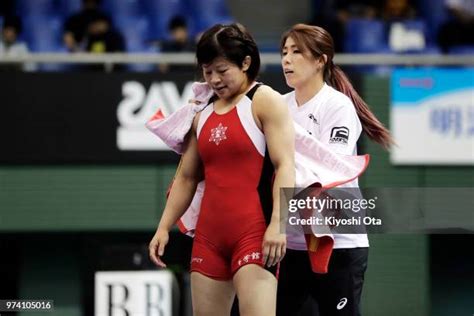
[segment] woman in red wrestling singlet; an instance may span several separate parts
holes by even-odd
[[[240,24],[227,25],[216,25],[205,32],[197,45],[197,61],[202,69],[204,78],[214,91],[214,96],[207,107],[195,117],[192,129],[188,135],[188,143],[161,219],[156,232],[150,244],[150,257],[159,266],[165,266],[161,259],[169,237],[169,230],[190,204],[198,182],[204,177],[206,185],[195,233],[191,263],[191,284],[194,315],[229,315],[235,294],[238,298],[241,315],[275,315],[277,282],[275,275],[277,265],[286,252],[286,235],[280,232],[279,187],[294,187],[294,130],[288,108],[279,94],[270,88],[256,83],[260,62],[258,49],[252,37]],[[267,217],[264,213],[261,187],[268,187],[274,203]],[[270,185],[274,173],[273,192]],[[268,163],[274,167],[269,172]]]

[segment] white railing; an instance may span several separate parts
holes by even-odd
[[[82,53],[33,53],[23,56],[4,56],[0,57],[0,64],[11,63],[61,63],[84,64],[144,64],[148,63],[157,64],[161,63],[172,64],[187,65],[195,63],[195,55],[192,53],[158,53],[154,54],[146,53],[138,53],[134,54],[124,53],[94,54]],[[431,65],[438,66],[442,65],[447,66],[474,66],[474,55],[407,55],[399,54],[395,55],[389,54],[337,54],[335,57],[335,63],[339,65]],[[280,55],[277,53],[261,53],[261,61],[263,65],[280,65]]]

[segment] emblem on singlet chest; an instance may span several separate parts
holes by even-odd
[[[220,124],[216,127],[211,129],[211,135],[209,139],[209,142],[213,142],[217,145],[219,145],[221,141],[222,141],[228,138],[226,136],[226,131],[228,127],[223,126],[222,123],[218,123]]]

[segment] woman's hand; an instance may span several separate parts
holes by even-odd
[[[274,266],[282,260],[286,253],[286,234],[280,232],[280,225],[279,221],[271,221],[265,232],[262,245],[263,259],[263,263],[269,267]]]
[[[169,240],[169,231],[164,229],[158,228],[149,245],[149,256],[152,261],[158,266],[164,268],[167,266],[161,259],[164,253],[165,247]]]

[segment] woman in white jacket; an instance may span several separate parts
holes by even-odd
[[[294,120],[309,133],[337,153],[345,155],[357,155],[356,143],[362,131],[371,139],[387,148],[392,142],[389,132],[372,113],[367,105],[357,93],[342,70],[333,63],[334,49],[333,41],[329,33],[321,27],[297,24],[284,34],[281,41],[282,66],[287,84],[295,90],[284,96]],[[303,234],[287,232],[287,254],[281,264],[278,290],[277,315],[298,315],[304,302],[311,296],[316,302],[321,316],[330,315],[360,315],[359,306],[364,275],[367,265],[369,243],[366,234],[334,234],[334,248],[328,266],[328,274],[317,274],[312,271],[307,252],[307,245]],[[357,178],[343,187],[358,187]]]

